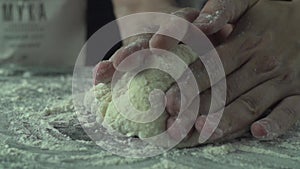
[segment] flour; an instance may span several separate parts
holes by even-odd
[[[91,141],[86,141],[79,139],[71,138],[72,125],[64,126],[66,133],[62,134],[59,130],[55,129],[52,124],[59,121],[63,124],[70,124],[77,119],[76,114],[72,106],[71,88],[72,78],[70,75],[58,76],[35,76],[34,74],[29,78],[22,77],[22,73],[14,73],[5,68],[4,72],[11,72],[7,75],[0,74],[0,103],[1,107],[0,120],[0,168],[4,168],[17,169],[22,168],[26,169],[39,168],[83,169],[81,168],[92,169],[96,168],[107,169],[129,168],[136,169],[163,169],[204,168],[224,169],[243,168],[247,169],[268,168],[276,169],[289,168],[298,168],[300,161],[300,123],[290,130],[284,136],[274,140],[261,142],[251,138],[245,138],[217,145],[208,145],[187,149],[173,149],[161,155],[155,157],[144,159],[126,158],[118,156],[106,151]],[[42,94],[37,90],[43,88]]]

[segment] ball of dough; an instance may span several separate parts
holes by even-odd
[[[162,91],[167,91],[178,78],[182,75],[189,64],[195,61],[198,57],[190,48],[184,45],[179,45],[171,51],[183,61],[185,66],[181,66],[175,65],[178,74],[175,79],[166,72],[156,69],[151,69],[145,70],[136,75],[132,81],[128,84],[121,84],[113,89],[121,91],[115,91],[120,95],[116,99],[121,102],[125,97],[129,96],[132,105],[127,105],[120,111],[124,111],[125,113],[131,113],[131,109],[133,105],[135,109],[145,112],[150,108],[149,95],[154,89],[158,89]],[[97,116],[100,116],[101,122],[105,127],[115,130],[124,135],[129,136],[136,136],[140,138],[146,138],[160,134],[166,130],[166,122],[168,115],[165,110],[156,120],[146,123],[139,123],[132,121],[122,115],[115,106],[114,99],[112,99],[111,88],[111,84],[99,84],[91,90],[97,102],[94,106],[93,110],[96,110]],[[163,66],[171,66],[174,70],[174,65],[169,65],[169,58],[164,56],[160,56],[156,64],[160,64]],[[129,90],[122,90],[125,87],[121,85],[127,85]],[[92,99],[86,99],[88,103],[93,102]],[[143,116],[143,114],[134,114],[137,116]]]

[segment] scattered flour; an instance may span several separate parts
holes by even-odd
[[[242,168],[249,169],[257,169],[261,168],[268,169],[280,169],[284,168],[289,169],[298,168],[300,161],[300,124],[296,125],[294,129],[286,133],[283,137],[270,141],[260,141],[249,138],[245,138],[227,143],[216,145],[209,145],[187,149],[173,149],[159,156],[145,159],[139,159],[125,158],[114,155],[102,149],[93,142],[74,138],[73,125],[71,122],[77,120],[74,110],[70,104],[71,90],[71,81],[72,79],[70,75],[58,76],[37,76],[33,75],[29,78],[23,77],[23,74],[17,74],[9,73],[9,75],[0,74],[0,103],[1,107],[0,112],[0,168],[21,169],[43,168],[80,169],[84,168],[89,169],[122,169],[126,168],[135,169],[164,169],[168,168],[177,169],[191,168],[238,169]],[[51,125],[55,122],[59,122],[65,129],[63,133]],[[37,90],[42,87],[42,93]],[[9,70],[4,70],[4,72],[12,72]]]

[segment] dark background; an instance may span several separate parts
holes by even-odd
[[[113,11],[113,6],[111,0],[87,0],[88,5],[87,6],[87,19],[86,17],[87,23],[87,39],[94,33],[103,26],[108,23],[116,19],[115,18]],[[103,58],[106,60],[119,48],[122,46],[121,42],[117,44],[106,54],[107,55]],[[99,62],[99,59],[90,57],[88,57],[87,60],[87,64],[90,65],[94,65]]]

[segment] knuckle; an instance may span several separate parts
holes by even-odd
[[[286,117],[290,119],[295,119],[297,114],[295,108],[294,110],[294,106],[290,104],[282,104],[281,107],[281,111],[284,112]],[[286,100],[287,102],[286,103],[289,101],[287,100]]]
[[[246,110],[248,112],[253,116],[255,116],[255,117],[259,115],[259,110],[258,103],[257,99],[253,98],[252,96],[245,95],[241,96],[238,100],[239,102]]]
[[[249,51],[252,51],[256,49],[262,45],[263,43],[263,37],[255,35],[256,34],[248,34],[243,33],[239,34],[240,38],[243,38],[244,39],[242,43],[240,43],[239,53],[249,53]]]
[[[289,85],[293,84],[296,80],[297,79],[295,70],[294,70],[291,68],[287,68],[289,67],[285,68],[284,68],[281,72],[279,76],[275,79],[275,83],[278,85],[285,85],[289,84]]]
[[[257,58],[256,62],[256,66],[257,65],[255,70],[256,74],[265,74],[272,75],[278,72],[280,66],[280,62],[278,60],[275,56],[263,56],[265,57],[261,57]]]

